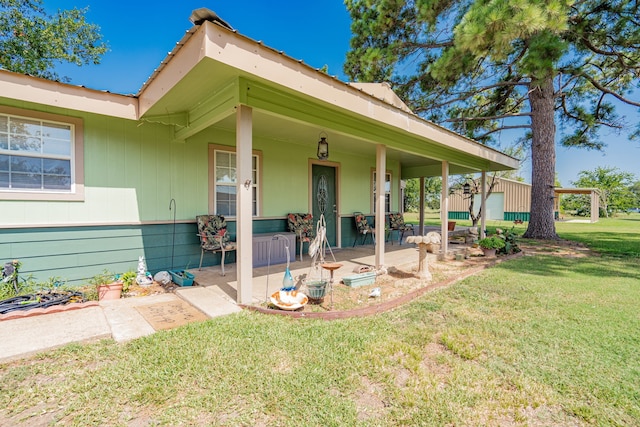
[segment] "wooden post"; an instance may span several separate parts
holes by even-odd
[[[252,300],[253,257],[252,250],[252,228],[253,206],[252,200],[253,196],[252,185],[252,109],[244,105],[238,105],[236,112],[236,174],[237,178],[236,191],[237,263],[237,303],[242,304],[250,304]]]
[[[419,208],[419,234],[424,235],[424,220],[425,198],[425,177],[420,177],[420,190],[419,195],[420,193]]]
[[[375,235],[376,239],[375,252],[375,260],[376,268],[379,269],[384,266],[385,227],[386,222],[385,209],[385,191],[386,169],[386,146],[378,143],[376,151],[376,194],[377,198],[375,201],[376,206]]]
[[[442,238],[441,247],[441,253],[443,257],[446,257],[448,250],[448,220],[449,198],[448,180],[449,170],[449,163],[446,161],[442,161],[442,179],[441,202],[441,234]]]
[[[482,170],[481,177],[481,223],[480,238],[486,238],[485,228],[486,230],[486,195],[487,191],[486,190],[486,172]],[[470,196],[473,197],[473,195]]]

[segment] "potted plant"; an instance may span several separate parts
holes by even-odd
[[[495,236],[489,236],[479,240],[478,243],[479,246],[483,251],[485,257],[495,257],[496,253],[496,250],[503,248],[506,245],[503,239],[499,237],[494,235]]]
[[[95,287],[98,295],[98,300],[112,300],[119,299],[121,296],[123,285],[123,281],[117,281],[112,273],[105,269],[103,272],[97,274],[90,279],[89,283]]]
[[[123,286],[122,288],[122,292],[126,294],[130,289],[131,285],[135,282],[137,275],[136,271],[130,270],[118,276],[116,276],[116,281],[118,282],[122,282]]]

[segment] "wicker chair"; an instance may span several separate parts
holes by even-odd
[[[296,235],[296,239],[299,243],[300,247],[300,261],[303,261],[303,248],[304,242],[311,242],[314,236],[314,230],[313,217],[311,213],[288,213],[288,228],[290,232],[294,232]]]
[[[413,236],[414,234],[413,224],[405,224],[403,216],[401,213],[389,213],[389,230],[391,243],[393,244],[393,240],[392,236],[394,231],[398,233],[399,237],[399,244],[401,245],[405,233],[410,232]]]
[[[355,247],[358,237],[362,234],[362,244],[364,244],[368,235],[370,235],[374,244],[375,244],[375,230],[368,222],[364,214],[360,212],[354,212],[354,217],[356,228],[357,233],[354,242],[353,247]]]
[[[212,253],[221,252],[221,264],[222,276],[226,275],[224,267],[226,252],[232,251],[236,250],[236,243],[231,241],[229,235],[225,218],[221,215],[200,215],[196,217],[198,230],[198,235],[200,239],[201,253],[199,268],[201,270],[204,253],[207,251]]]

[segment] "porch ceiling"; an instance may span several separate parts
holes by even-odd
[[[141,119],[173,125],[177,139],[185,140],[208,127],[236,132],[235,108],[242,103],[253,108],[253,137],[307,146],[314,152],[321,131],[327,133],[331,151],[375,157],[375,144],[387,145],[387,157],[401,164],[402,178],[441,175],[441,161],[449,161],[451,174],[457,174],[518,168],[517,160],[419,118],[275,51],[219,26],[207,22],[186,35],[181,46],[143,88],[139,95]]]

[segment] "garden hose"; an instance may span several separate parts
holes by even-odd
[[[12,311],[21,310],[29,310],[35,308],[44,308],[56,305],[64,305],[70,303],[85,301],[84,295],[80,292],[74,291],[43,291],[33,294],[28,294],[10,298],[0,301],[0,314],[4,314]]]

